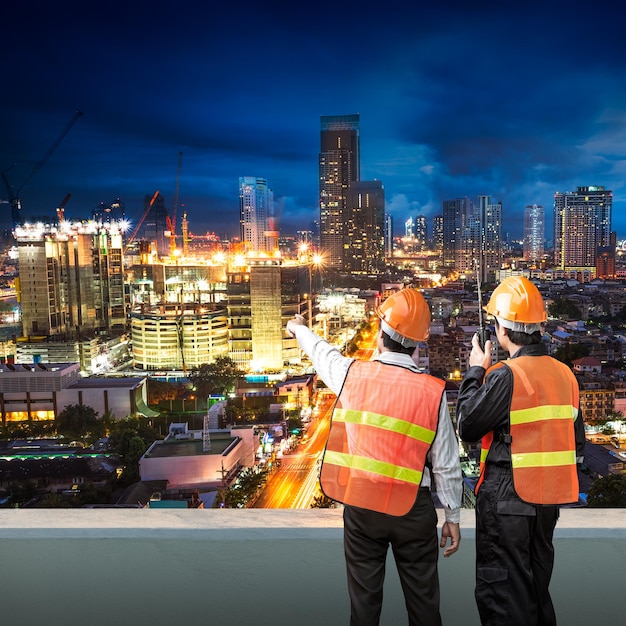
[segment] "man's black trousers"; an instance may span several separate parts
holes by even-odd
[[[475,597],[483,626],[553,626],[557,623],[548,588],[552,573],[554,560],[553,535],[559,513],[558,506],[531,505],[520,500],[514,490],[510,468],[487,465],[485,479],[479,490],[476,505],[476,580]]]
[[[344,545],[351,609],[351,626],[378,626],[382,605],[387,547],[391,545],[403,590],[410,626],[440,626],[439,601],[437,516],[429,489],[420,489],[415,505],[406,516],[397,517],[349,506],[344,508]]]

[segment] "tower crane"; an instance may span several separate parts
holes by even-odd
[[[29,174],[17,190],[14,190],[6,174],[9,168],[2,172],[2,178],[8,194],[8,201],[11,207],[13,226],[21,225],[21,203],[20,196],[23,189],[26,185],[37,173],[46,162],[77,121],[82,115],[81,111],[77,110],[64,129],[41,159],[35,165]]]
[[[59,221],[60,222],[64,220],[64,216],[65,206],[71,197],[71,193],[68,193],[64,198],[57,208],[56,211],[57,217]]]
[[[154,203],[160,192],[158,189],[154,194],[138,223],[131,235],[127,241],[124,250],[125,255],[130,245],[133,241],[142,225],[149,213]]]

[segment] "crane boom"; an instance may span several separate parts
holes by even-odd
[[[158,189],[154,194],[143,214],[133,232],[127,241],[126,246],[124,250],[124,255],[127,251],[136,236],[138,232],[144,221],[148,215],[154,203],[160,192]]]
[[[41,159],[35,165],[29,174],[18,189],[15,192],[6,175],[6,170],[2,173],[2,177],[9,196],[9,202],[11,206],[13,223],[16,225],[21,225],[21,205],[20,196],[21,192],[26,185],[36,174],[46,162],[77,121],[83,114],[80,110],[77,110],[64,129]]]

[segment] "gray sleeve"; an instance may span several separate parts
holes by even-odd
[[[302,325],[296,327],[295,332],[299,347],[308,355],[311,360],[314,369],[331,391],[338,395],[343,385],[350,365],[354,359],[343,356],[336,348],[312,332],[308,327]]]
[[[460,511],[462,503],[462,474],[460,464],[459,445],[449,413],[446,395],[444,391],[439,412],[439,419],[436,436],[430,451],[430,456],[437,495],[444,508],[446,521],[460,523]]]

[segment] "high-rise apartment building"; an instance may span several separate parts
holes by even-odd
[[[67,340],[92,336],[113,334],[124,331],[126,320],[122,235],[116,223],[106,224],[93,222],[81,223],[64,222],[58,227],[39,227],[26,225],[16,229],[15,234],[18,246],[20,295],[22,307],[23,333],[25,337],[42,336]]]
[[[481,269],[481,280],[484,282],[493,282],[495,279],[495,274],[496,270],[500,270],[502,265],[502,203],[492,201],[491,196],[478,196],[477,209],[478,207],[481,232],[481,238],[480,243],[482,252],[480,265]]]
[[[595,268],[599,248],[609,246],[612,220],[612,192],[601,186],[577,187],[577,192],[556,192],[554,199],[554,243],[555,265],[558,269],[573,270]]]
[[[353,273],[374,274],[384,271],[384,226],[385,204],[384,188],[381,181],[356,181],[352,183],[347,191],[347,211],[346,238],[344,248],[344,269]]]
[[[443,262],[445,267],[452,267],[461,272],[475,272],[480,269],[480,276],[483,283],[495,280],[495,271],[502,266],[502,202],[493,202],[490,196],[478,196],[476,203],[466,197],[443,201]]]
[[[321,145],[319,157],[319,195],[320,217],[320,247],[325,259],[325,263],[328,268],[338,270],[346,269],[344,246],[345,246],[348,202],[348,190],[354,182],[360,180],[359,114],[338,116],[321,116]]]
[[[544,242],[545,236],[544,227],[545,223],[544,216],[544,210],[542,206],[535,204],[526,207],[524,213],[524,227],[523,250],[523,256],[524,260],[536,264],[540,262],[544,253]]]
[[[432,241],[432,249],[440,254],[444,253],[443,252],[444,246],[444,220],[443,215],[435,215],[433,218]]]
[[[267,179],[256,177],[239,177],[240,212],[240,227],[241,241],[245,243],[247,248],[255,253],[262,252],[272,253],[278,244],[277,236],[274,230],[274,206],[273,191],[269,188]]]
[[[442,248],[443,256],[442,260],[444,267],[460,269],[459,259],[461,230],[463,229],[466,216],[470,215],[473,210],[473,203],[468,197],[443,201],[442,238]]]
[[[415,250],[422,252],[427,249],[428,225],[428,221],[426,216],[422,215],[417,215],[414,221],[414,235],[416,242]]]
[[[385,240],[385,257],[390,258],[393,254],[393,218],[391,214],[387,213],[385,216],[385,230],[384,234]]]

